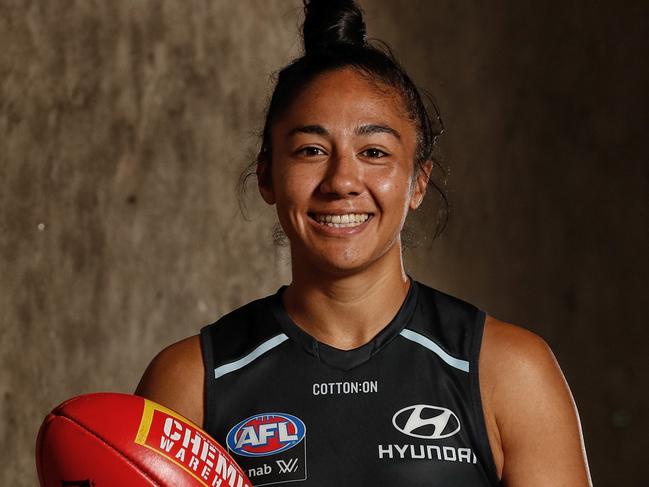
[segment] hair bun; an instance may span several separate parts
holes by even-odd
[[[335,44],[348,44],[360,46],[366,45],[366,28],[363,18],[363,12],[353,0],[304,0],[305,19],[303,27],[303,34],[305,53],[308,54],[319,50],[323,50]]]

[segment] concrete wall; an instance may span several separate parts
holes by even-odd
[[[1,485],[35,485],[33,448],[37,427],[50,408],[72,395],[99,390],[132,391],[154,352],[250,299],[271,292],[288,279],[286,256],[271,243],[272,212],[252,196],[249,223],[239,217],[234,192],[237,175],[252,157],[270,85],[268,75],[297,53],[298,0],[189,0],[36,1],[0,0],[0,419]],[[445,235],[432,246],[409,251],[408,264],[417,278],[476,303],[497,317],[532,328],[549,340],[571,384],[581,412],[594,478],[598,486],[637,485],[647,421],[645,304],[647,300],[649,177],[646,146],[648,69],[641,64],[646,50],[646,8],[638,0],[614,12],[610,6],[559,2],[500,2],[489,7],[478,2],[365,0],[370,34],[389,41],[415,79],[436,95],[448,125],[443,147],[450,174],[454,213]]]
[[[419,251],[412,256],[419,275],[441,288],[479,304],[493,315],[536,331],[550,343],[570,383],[581,415],[594,481],[597,486],[642,485],[641,452],[647,451],[649,392],[646,386],[648,339],[646,308],[649,294],[649,151],[645,133],[649,124],[649,69],[643,60],[649,44],[647,34],[649,7],[646,2],[626,2],[620,10],[602,2],[437,2],[415,1],[377,13],[376,29],[385,30],[415,76],[434,90],[446,115],[448,131],[444,145],[451,172],[452,199],[456,209],[447,232],[430,251]],[[394,20],[414,28],[396,30]]]

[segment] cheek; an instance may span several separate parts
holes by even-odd
[[[289,207],[299,205],[308,199],[317,185],[317,178],[313,176],[313,171],[305,171],[295,167],[285,167],[280,167],[273,175],[273,182],[278,201],[284,203],[284,206]]]
[[[411,184],[409,175],[405,174],[397,174],[393,173],[377,179],[374,186],[377,198],[384,206],[384,211],[400,209],[408,206],[411,192]]]

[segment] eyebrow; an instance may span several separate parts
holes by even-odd
[[[378,133],[386,133],[390,134],[400,141],[401,139],[401,134],[396,130],[389,126],[377,124],[368,124],[355,128],[355,134],[360,136]],[[323,127],[319,125],[305,125],[293,128],[289,133],[289,137],[299,133],[313,134],[317,135],[326,136],[330,133]]]

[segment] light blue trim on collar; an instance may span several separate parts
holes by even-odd
[[[424,336],[418,333],[408,329],[403,329],[400,333],[401,336],[426,348],[440,357],[444,362],[453,367],[468,373],[470,368],[469,362],[464,360],[458,359],[449,355],[436,343]]]
[[[269,339],[261,344],[252,351],[243,357],[233,362],[215,368],[215,380],[227,374],[243,368],[267,352],[281,344],[289,338],[286,334],[282,333]]]

